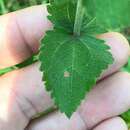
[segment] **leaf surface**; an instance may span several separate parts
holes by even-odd
[[[110,52],[110,47],[107,46],[104,41],[96,38],[95,35],[106,31],[107,23],[102,26],[102,21],[99,23],[97,23],[97,18],[101,18],[96,13],[92,11],[93,4],[88,0],[65,0],[61,1],[57,0],[51,0],[50,5],[48,5],[48,11],[50,15],[48,16],[49,20],[53,23],[54,27],[53,30],[48,31],[43,39],[42,39],[39,58],[41,62],[41,71],[44,72],[43,77],[47,90],[50,91],[53,98],[56,104],[60,109],[63,113],[64,112],[69,118],[77,108],[81,102],[85,97],[87,92],[94,86],[97,80],[103,71],[103,70],[107,69],[109,65],[113,63],[113,58]],[[92,1],[96,3],[94,3],[94,9],[96,6],[100,0],[98,2]],[[87,6],[91,6],[88,10],[88,13],[86,9]],[[77,29],[78,35],[74,35]],[[81,16],[79,12],[81,12]]]
[[[113,62],[112,56],[108,50],[110,49],[106,44],[105,46],[104,41],[95,38],[89,35],[85,34],[79,37],[75,37],[72,35],[70,35],[66,32],[61,31],[55,29],[55,30],[47,32],[46,36],[42,41],[43,44],[41,48],[40,60],[42,61],[41,68],[41,69],[44,73],[44,80],[48,91],[51,91],[52,97],[54,98],[55,102],[63,113],[64,111],[69,118],[76,109],[82,100],[93,85],[95,85],[97,79],[100,75],[103,70],[107,68],[109,64]]]

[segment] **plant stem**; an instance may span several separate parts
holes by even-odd
[[[84,10],[85,12],[83,4],[83,0],[78,0],[76,12],[76,14],[74,26],[74,35],[79,36],[81,32],[82,23],[84,15]]]
[[[0,0],[0,5],[2,12],[2,14],[4,14],[8,12],[5,5],[4,0]]]

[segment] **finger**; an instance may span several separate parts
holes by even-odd
[[[32,125],[29,125],[27,129],[25,130],[55,130],[59,129],[66,130],[73,130],[71,129],[78,130],[87,130],[83,122],[79,116],[75,114],[70,120],[65,117],[64,115],[57,112],[55,113],[53,113],[50,117],[49,115],[46,119],[44,118],[38,119],[32,122]],[[114,117],[114,118],[106,120],[107,121],[104,121],[95,127],[93,130],[128,130],[126,123],[119,117]]]
[[[41,5],[43,6],[36,6],[32,7],[19,11],[7,14],[8,15],[0,16],[0,58],[1,58],[0,63],[0,68],[8,67],[9,66],[14,65],[21,62],[29,57],[34,53],[38,53],[39,41],[46,31],[47,30],[51,27],[51,23],[48,21],[47,16],[48,15],[46,7],[46,6]],[[6,58],[3,57],[7,56],[6,57]]]
[[[113,32],[109,33],[106,33],[98,36],[98,38],[105,40],[107,44],[111,47],[111,52],[113,56],[114,59],[114,63],[111,65],[109,67],[101,76],[101,78],[106,77],[106,76],[111,74],[117,71],[118,70],[127,62],[130,55],[130,47],[128,42],[124,36],[119,33]]]
[[[111,119],[110,119],[103,122],[95,128],[92,130],[128,130],[126,123],[124,122],[125,121],[120,118],[121,117],[116,117]]]
[[[110,77],[108,78],[107,78],[101,82],[98,83],[91,92],[87,95],[86,99],[79,110],[80,115],[87,125],[88,128],[90,129],[102,121],[107,119],[121,114],[126,111],[130,108],[130,93],[129,95],[130,87],[130,74],[126,72],[119,72]]]
[[[43,112],[50,108],[54,106],[53,102],[50,97],[49,93],[46,92],[42,81],[41,74],[39,71],[38,67],[39,65],[37,64],[35,64],[33,65],[17,71],[14,71],[1,77],[0,78],[0,128],[4,128],[1,130],[23,130],[26,126],[31,118],[40,112]]]
[[[80,117],[78,113],[76,113],[70,118],[72,119],[68,119],[65,115],[60,113],[61,112],[56,112],[54,113],[49,115],[45,118],[41,118],[33,121],[26,129],[27,130],[87,130],[85,125],[83,121]]]

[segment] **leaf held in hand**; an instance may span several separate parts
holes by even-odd
[[[42,44],[41,50],[40,59],[42,63],[41,68],[42,71],[44,71],[44,78],[47,89],[47,90],[51,91],[52,96],[55,100],[56,103],[62,112],[65,112],[69,118],[76,109],[86,94],[96,82],[97,79],[100,75],[102,71],[103,70],[107,68],[109,64],[113,62],[112,56],[108,50],[110,49],[106,44],[105,46],[104,41],[95,38],[86,34],[82,34],[82,36],[78,37],[76,37],[72,35],[70,35],[65,32],[59,30],[55,30],[48,32],[47,31],[46,37],[42,40],[43,46]]]
[[[87,92],[94,86],[98,78],[101,74],[109,65],[113,63],[113,58],[110,52],[110,47],[106,45],[104,41],[98,39],[93,35],[98,33],[97,25],[95,23],[95,18],[88,15],[84,11],[82,0],[65,0],[59,3],[58,0],[53,0],[48,7],[48,11],[50,14],[49,18],[54,25],[54,29],[47,32],[45,36],[42,40],[40,51],[40,55],[39,58],[41,62],[41,71],[44,72],[43,80],[44,80],[47,90],[51,92],[51,94],[54,99],[56,104],[60,109],[63,112],[69,117],[70,117],[80,104],[85,97]],[[83,15],[80,15],[80,11],[81,13]]]

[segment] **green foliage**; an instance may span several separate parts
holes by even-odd
[[[51,4],[52,5],[48,6],[48,11],[50,14],[50,16],[48,16],[49,20],[51,20],[51,21],[55,26],[57,28],[68,31],[70,33],[74,32],[73,31],[74,26],[74,22],[76,10],[76,4],[72,4],[74,3],[72,1],[66,2],[62,2],[64,1],[60,2],[60,4],[58,3],[57,5],[57,1],[55,4],[55,2],[51,2]]]
[[[128,128],[130,128],[130,110],[128,111],[121,115],[121,116],[125,121],[127,124]]]
[[[0,0],[0,14],[4,14],[10,12],[20,9],[34,5],[44,3],[49,1],[47,0]]]
[[[124,71],[126,71],[130,73],[130,59],[129,57],[128,63],[121,69]]]
[[[118,32],[125,28],[130,26],[130,12],[129,14],[130,6],[130,0],[103,0],[105,1],[99,0],[85,0],[88,2],[86,3],[88,14],[93,15],[91,16],[96,17],[97,23],[102,24],[103,27],[109,31],[118,31]]]
[[[88,15],[85,11],[84,5],[82,0],[77,1],[73,0],[72,1],[68,0],[60,2],[55,1],[51,1],[51,5],[48,5],[48,11],[50,14],[49,18],[54,25],[54,29],[51,31],[47,31],[46,35],[42,41],[40,52],[41,70],[44,74],[43,80],[45,81],[46,87],[48,91],[51,91],[52,96],[54,99],[56,104],[63,113],[64,111],[69,118],[77,108],[86,94],[96,82],[102,71],[106,69],[108,65],[113,63],[113,59],[108,46],[104,44],[104,41],[97,39],[94,35],[98,33],[97,28],[100,26],[96,26],[94,18]]]

